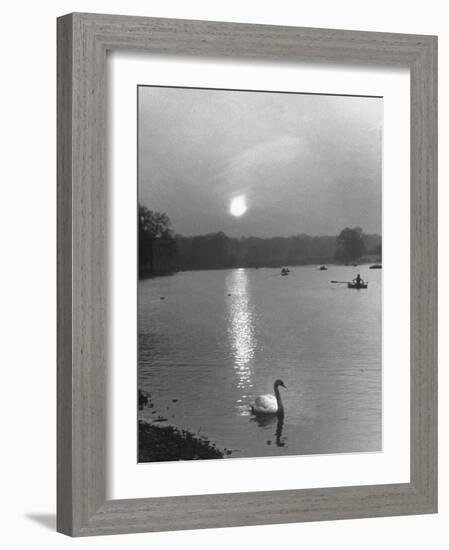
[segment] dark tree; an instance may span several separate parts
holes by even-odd
[[[142,205],[139,205],[139,274],[153,274],[159,271],[170,271],[170,264],[174,259],[176,252],[176,243],[173,237],[170,220],[166,213],[154,212]]]
[[[365,237],[362,228],[358,227],[352,228],[347,227],[341,231],[337,238],[337,248],[335,256],[338,261],[352,261],[356,260],[362,256],[365,247],[364,245]]]
[[[170,220],[166,214],[151,211],[140,205],[139,210],[139,277],[167,274],[180,270],[222,269],[240,267],[276,267],[326,263],[335,258],[341,262],[353,262],[366,253],[375,254],[381,244],[381,235],[371,234],[365,235],[360,227],[346,228],[337,236],[311,236],[304,234],[281,237],[262,238],[258,237],[230,237],[221,231],[207,234],[187,236],[173,234]]]

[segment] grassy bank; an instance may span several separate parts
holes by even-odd
[[[139,421],[139,431],[138,435],[139,439],[139,462],[167,461],[176,460],[211,459],[223,458],[223,453],[219,450],[204,437],[196,436],[185,430],[180,430],[169,426],[165,427],[155,426],[146,422]]]

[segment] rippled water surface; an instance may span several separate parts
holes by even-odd
[[[356,267],[329,266],[328,271],[318,271],[315,266],[293,267],[289,276],[281,278],[279,269],[242,269],[183,272],[170,276],[139,281],[139,349],[138,386],[151,394],[153,407],[139,412],[139,417],[166,425],[176,426],[207,437],[220,448],[232,451],[229,457],[245,457],[344,452],[377,451],[381,449],[381,271],[362,266]],[[249,414],[249,404],[258,394],[273,393],[273,381],[282,378],[288,390],[281,389],[286,417],[281,425],[276,417],[259,421]],[[330,280],[350,280],[358,273],[369,282],[368,290],[350,290],[344,285],[331,284]]]

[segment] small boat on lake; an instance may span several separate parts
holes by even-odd
[[[360,277],[359,273],[356,278],[355,278],[350,282],[347,283],[349,289],[367,289],[368,287],[368,282],[366,282]]]
[[[318,269],[321,271],[325,271],[329,269],[324,265],[320,265]]]
[[[291,271],[287,268],[282,268],[281,271],[281,275],[283,276],[287,276],[290,272]]]
[[[371,269],[382,269],[382,265],[379,263],[377,263],[372,265],[368,268]]]
[[[363,280],[359,274],[356,275],[358,276],[351,281],[342,281],[334,280],[330,281],[331,283],[336,284],[346,284],[348,289],[367,289],[368,287],[368,282]]]
[[[358,283],[348,282],[347,284],[349,289],[367,289],[368,287],[368,283],[366,282]]]

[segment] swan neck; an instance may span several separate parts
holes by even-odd
[[[274,389],[275,396],[277,401],[278,411],[277,415],[282,416],[284,415],[284,409],[280,393],[279,388],[278,386],[275,386]]]

